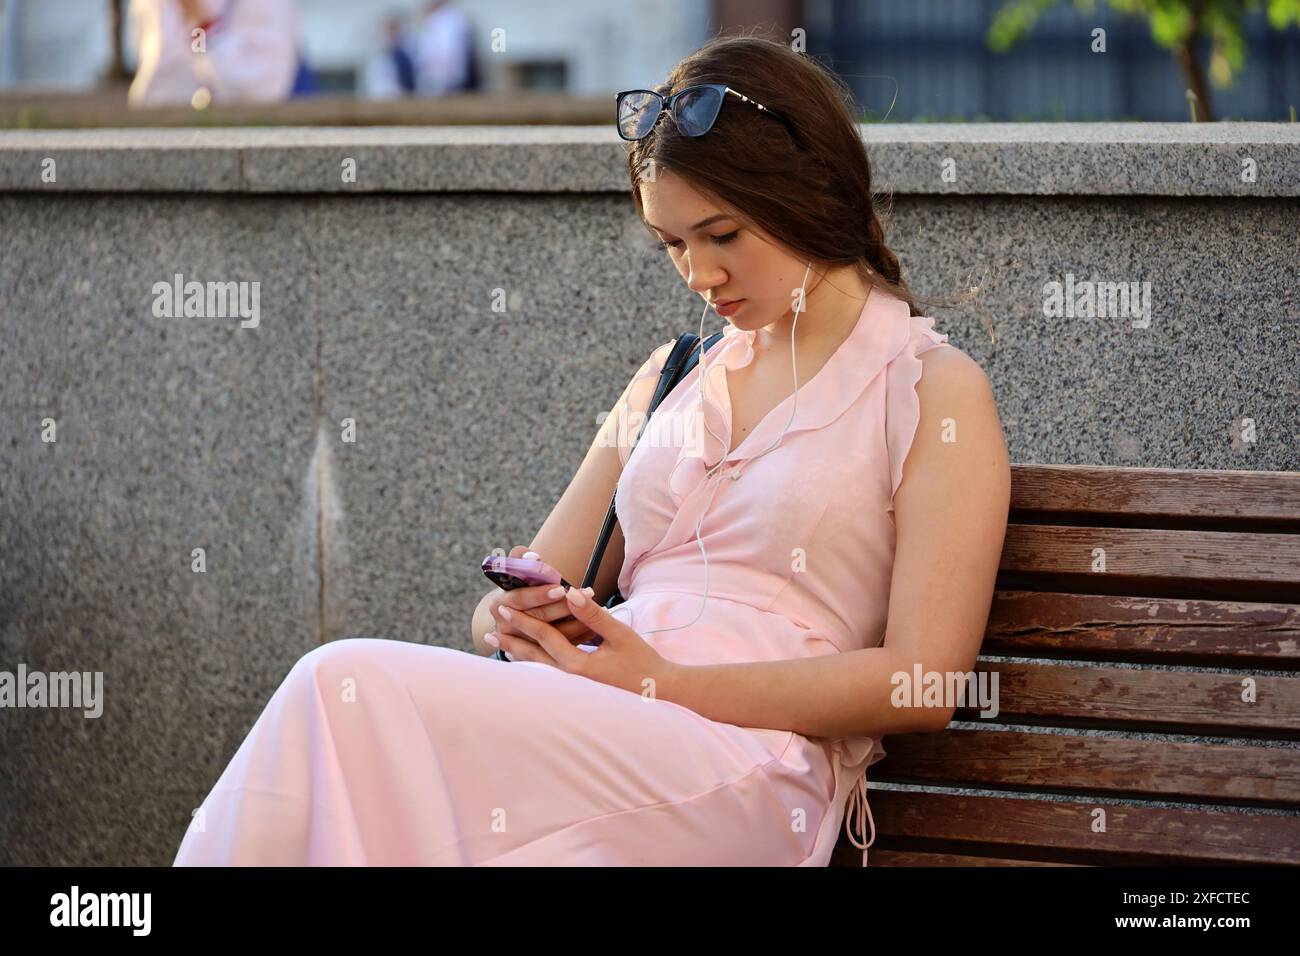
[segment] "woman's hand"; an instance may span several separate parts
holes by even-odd
[[[498,637],[503,634],[526,640],[533,640],[526,632],[500,614],[500,608],[504,606],[541,621],[549,623],[575,645],[590,640],[595,636],[586,625],[572,616],[568,603],[564,597],[551,597],[548,592],[560,585],[540,585],[502,591],[489,600],[488,608],[496,623],[495,633]],[[520,545],[511,549],[509,557],[530,557],[542,560],[539,555]],[[512,653],[511,658],[522,659]]]
[[[679,666],[665,659],[633,629],[619,620],[577,588],[567,590],[565,600],[575,619],[604,639],[603,643],[591,652],[577,648],[558,628],[526,613],[510,614],[507,620],[523,632],[523,636],[501,635],[501,647],[516,660],[534,661],[558,667],[564,671],[637,693],[648,699],[668,699],[669,684]]]

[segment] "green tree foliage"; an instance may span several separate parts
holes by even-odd
[[[1210,42],[1208,77],[1214,86],[1230,87],[1245,61],[1244,20],[1248,14],[1264,9],[1270,28],[1281,31],[1293,24],[1300,25],[1300,0],[1069,0],[1075,8],[1085,12],[1094,12],[1101,1],[1119,14],[1147,19],[1154,41],[1172,53],[1182,70],[1190,94],[1196,102],[1195,117],[1199,120],[1213,120],[1213,112],[1206,70],[1196,46],[1197,38],[1206,37]],[[986,34],[986,41],[991,49],[1003,53],[1027,37],[1042,14],[1066,0],[1007,0],[995,16]]]

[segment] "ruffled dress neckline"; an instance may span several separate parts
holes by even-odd
[[[790,405],[795,400],[793,392],[768,412],[729,454],[726,450],[731,443],[733,420],[728,374],[748,366],[754,360],[756,331],[742,330],[728,323],[721,339],[705,354],[683,386],[695,397],[700,393],[699,374],[704,376],[702,418],[697,441],[684,442],[669,476],[668,486],[678,505],[703,482],[708,471],[724,459],[734,465],[759,454],[780,436],[790,416]],[[851,332],[812,378],[800,383],[794,418],[786,435],[824,427],[840,416],[857,400],[882,369],[906,346],[910,333],[908,304],[873,286]]]

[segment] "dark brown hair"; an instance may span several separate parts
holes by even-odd
[[[842,79],[815,60],[768,36],[717,36],[684,58],[655,90],[665,95],[695,84],[723,83],[786,118],[791,128],[728,93],[714,126],[700,138],[681,135],[671,116],[661,117],[650,136],[626,145],[634,204],[643,222],[645,217],[638,187],[648,170],[673,171],[723,208],[742,215],[741,221],[754,223],[790,248],[824,266],[854,266],[866,286],[880,286],[909,305],[912,315],[920,315],[914,295],[903,278],[897,256],[887,246],[872,187],[870,166],[855,116],[852,93]]]

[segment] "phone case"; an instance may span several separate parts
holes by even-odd
[[[504,590],[549,584],[557,584],[568,588],[572,586],[555,570],[539,560],[488,555],[483,561],[482,568],[485,575],[496,585]]]

